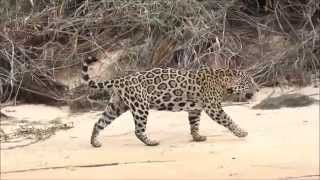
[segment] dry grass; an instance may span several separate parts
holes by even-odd
[[[27,146],[38,142],[39,141],[46,140],[60,130],[67,130],[73,128],[73,122],[68,122],[64,123],[59,119],[55,119],[51,121],[45,123],[37,121],[32,122],[25,120],[18,120],[14,118],[11,118],[6,120],[2,120],[0,123],[2,127],[0,130],[0,143],[2,143],[2,147],[0,147],[1,150],[8,149],[12,149]]]

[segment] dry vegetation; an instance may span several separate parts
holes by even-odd
[[[5,102],[12,100],[22,100],[26,102],[54,104],[67,103],[85,94],[84,92],[74,96],[74,89],[58,80],[56,75],[63,72],[67,74],[66,78],[72,76],[78,76],[81,59],[86,56],[122,50],[121,58],[114,69],[115,75],[120,75],[131,71],[162,66],[196,68],[201,64],[207,64],[213,67],[224,66],[230,66],[250,70],[261,85],[275,85],[285,82],[300,85],[309,84],[309,75],[320,70],[320,43],[319,39],[320,27],[320,0],[258,0],[254,1],[244,0],[160,0],[149,1],[139,0],[32,0],[13,1],[0,0],[0,101]]]
[[[56,133],[56,131],[70,129],[74,127],[72,122],[63,123],[60,119],[55,119],[45,123],[44,122],[36,121],[31,122],[27,120],[19,120],[12,118],[5,118],[0,121],[0,125],[3,127],[6,126],[5,131],[0,127],[0,143],[5,143],[6,145],[5,147],[1,146],[1,150],[12,149],[27,146],[38,142],[47,139]]]

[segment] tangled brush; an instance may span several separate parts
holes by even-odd
[[[73,90],[69,85],[60,81],[59,74],[64,73],[64,79],[79,76],[80,59],[88,55],[103,54],[120,50],[123,52],[114,70],[114,74],[119,75],[133,71],[147,69],[153,67],[179,67],[195,69],[204,64],[214,67],[228,66],[244,69],[250,71],[259,83],[265,85],[276,85],[285,82],[301,85],[307,84],[309,75],[318,72],[320,68],[320,43],[319,39],[320,25],[320,2],[316,0],[259,0],[255,1],[241,0],[157,0],[153,1],[135,0],[91,0],[34,0],[32,1],[0,1],[1,24],[0,39],[0,82],[1,102],[15,99],[31,102],[62,104],[72,100],[69,95]]]

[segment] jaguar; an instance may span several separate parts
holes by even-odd
[[[192,70],[168,68],[155,68],[148,70],[134,73],[121,77],[108,80],[94,80],[90,78],[88,71],[88,65],[98,60],[94,56],[89,56],[83,61],[82,68],[82,78],[91,88],[100,89],[112,90],[112,95],[102,115],[94,125],[91,137],[91,145],[98,148],[102,145],[98,138],[99,133],[123,113],[130,110],[133,116],[135,127],[135,136],[146,145],[151,146],[159,145],[159,141],[149,138],[146,134],[146,128],[149,110],[170,111],[176,112],[179,111],[187,111],[191,134],[193,141],[205,141],[207,138],[199,133],[200,114],[203,111],[213,120],[226,128],[238,137],[246,137],[248,133],[237,125],[226,113],[223,109],[221,104],[224,96],[232,94],[243,95],[248,99],[252,98],[254,93],[258,91],[258,87],[253,78],[246,72],[234,69],[228,68],[213,69],[208,66],[202,66],[197,70]]]

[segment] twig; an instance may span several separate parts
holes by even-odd
[[[6,148],[4,148],[0,147],[0,150],[12,150],[13,149],[25,147],[36,143],[40,141],[41,140],[45,140],[43,139],[37,139],[35,140],[30,142],[26,144],[19,145],[13,146]],[[47,137],[44,139],[48,139],[50,137]]]
[[[171,162],[175,162],[175,160],[166,160],[162,161],[158,160],[152,161],[153,160],[149,160],[145,161],[138,161],[126,162],[118,163],[120,162],[108,163],[95,164],[83,165],[74,165],[56,166],[49,167],[35,168],[26,169],[16,170],[6,171],[2,172],[2,174],[17,173],[27,172],[34,171],[44,170],[59,169],[76,168],[85,168],[98,167],[113,166],[120,165],[133,164],[150,163],[162,163]]]
[[[320,177],[320,174],[311,174],[313,175],[308,175],[298,176],[286,177],[283,179],[294,179],[303,178],[307,178],[310,177],[308,178],[313,177]]]

